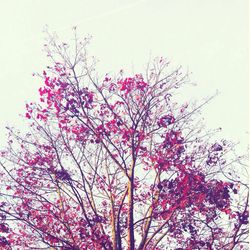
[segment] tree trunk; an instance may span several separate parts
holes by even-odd
[[[111,199],[111,207],[112,205],[111,210],[112,210],[111,219],[112,235],[112,248],[113,250],[117,250],[117,241],[116,226],[115,211],[114,206],[114,202],[112,197]]]
[[[134,192],[133,188],[134,189],[133,185],[134,179],[134,174],[132,169],[128,185],[128,205],[129,209],[128,214],[128,234],[128,250],[134,250],[135,248],[134,231],[134,221],[133,217],[134,201],[134,196],[133,198]]]

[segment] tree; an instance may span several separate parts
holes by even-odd
[[[174,101],[174,93],[189,80],[188,75],[180,67],[173,71],[169,71],[169,62],[163,58],[157,58],[148,64],[145,74],[137,74],[127,78],[121,70],[116,76],[106,75],[100,78],[95,72],[96,61],[87,54],[88,37],[82,40],[75,36],[74,47],[59,42],[54,36],[49,34],[48,42],[44,47],[52,63],[40,76],[45,84],[39,89],[40,98],[38,102],[27,103],[25,117],[28,123],[28,132],[21,132],[13,128],[8,128],[9,134],[8,147],[1,152],[1,184],[2,190],[0,198],[0,249],[136,249],[140,250],[153,249],[239,249],[246,249],[248,230],[248,186],[242,178],[245,168],[244,158],[232,155],[234,144],[225,140],[212,140],[216,130],[206,132],[199,117],[200,110],[211,98],[198,105],[190,103],[179,104]]]

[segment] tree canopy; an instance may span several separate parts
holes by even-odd
[[[226,140],[212,139],[217,130],[207,131],[200,117],[201,108],[210,101],[209,97],[199,104],[184,102],[176,103],[174,96],[186,83],[190,82],[188,74],[180,67],[172,71],[168,60],[161,57],[149,62],[144,73],[127,76],[122,70],[115,75],[107,74],[99,77],[95,70],[96,62],[88,53],[89,38],[79,39],[76,35],[72,46],[58,41],[53,35],[49,35],[44,48],[51,63],[41,74],[35,74],[44,84],[39,88],[40,100],[27,103],[25,116],[28,126],[27,132],[9,127],[8,147],[1,151],[0,236],[0,249],[111,249],[115,250],[128,249],[148,250],[173,249],[177,250],[212,249],[247,249],[248,223],[248,185],[240,175],[246,170],[244,158],[234,155],[234,144]]]

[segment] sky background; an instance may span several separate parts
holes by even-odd
[[[14,125],[21,129],[25,125],[18,115],[24,113],[25,102],[36,100],[40,79],[33,78],[31,73],[39,71],[46,67],[46,57],[42,50],[45,36],[42,31],[46,23],[51,31],[55,31],[65,40],[73,38],[72,27],[77,26],[78,34],[82,36],[89,34],[94,37],[90,46],[92,55],[100,59],[99,68],[102,72],[116,72],[122,68],[129,69],[133,68],[135,72],[141,72],[150,55],[167,57],[175,66],[180,65],[192,72],[191,78],[198,86],[186,89],[184,95],[190,99],[200,99],[213,94],[218,90],[220,94],[206,107],[203,113],[208,128],[223,127],[222,135],[226,138],[239,142],[242,150],[246,149],[248,138],[248,13],[248,0],[137,0],[98,0],[75,0],[71,1],[45,0],[4,1],[0,0],[1,15],[0,20],[1,35],[0,44],[0,64],[1,68],[0,81],[0,145],[4,144],[5,125]]]

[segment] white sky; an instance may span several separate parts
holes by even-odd
[[[72,1],[52,0],[13,0],[6,1],[0,0],[0,26],[1,30],[0,49],[0,145],[3,144],[6,124],[15,124],[19,127],[23,126],[18,115],[24,112],[25,101],[33,101],[36,97],[37,90],[39,86],[39,79],[34,79],[31,74],[46,67],[45,56],[42,52],[44,34],[42,32],[44,25],[48,24],[51,31],[57,31],[62,37],[72,38],[71,27],[77,25],[79,34],[85,35],[90,34],[94,36],[91,46],[92,54],[100,60],[100,68],[105,72],[115,72],[122,68],[129,68],[140,69],[148,60],[150,55],[167,57],[176,65],[181,65],[193,72],[191,77],[199,86],[184,91],[189,98],[201,98],[214,93],[219,89],[220,95],[204,110],[204,117],[209,128],[221,127],[226,138],[241,142],[244,149],[248,140],[247,132],[248,128],[248,12],[247,0],[125,0],[76,0]]]

